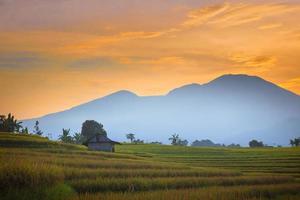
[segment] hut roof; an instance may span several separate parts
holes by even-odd
[[[110,139],[105,135],[101,134],[97,135],[93,137],[91,137],[88,141],[88,143],[108,143],[117,144],[121,144],[118,142],[114,141]]]

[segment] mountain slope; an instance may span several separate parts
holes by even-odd
[[[197,139],[204,139],[208,138],[221,143],[236,143],[247,144],[249,140],[254,138],[263,140],[269,144],[280,144],[287,145],[290,138],[300,136],[300,97],[295,94],[277,86],[258,77],[243,75],[224,75],[206,84],[201,85],[197,84],[191,84],[170,91],[167,95],[161,96],[152,96],[142,97],[128,91],[120,91],[112,94],[78,106],[65,111],[44,116],[40,118],[24,121],[25,126],[32,127],[35,120],[40,120],[41,128],[47,133],[52,133],[56,139],[62,128],[71,128],[72,131],[80,131],[82,122],[88,119],[93,119],[104,124],[109,133],[110,137],[117,140],[125,140],[125,134],[129,132],[133,132],[140,138],[150,141],[156,140],[166,142],[171,134],[176,133],[191,141]]]

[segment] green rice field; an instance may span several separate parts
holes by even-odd
[[[0,199],[45,199],[95,200],[148,199],[162,200],[166,199],[183,200],[188,199],[211,200],[238,200],[242,199],[253,200],[275,199],[290,200],[300,199],[300,148],[295,147],[267,148],[221,148],[187,147],[163,145],[141,144],[137,145],[129,144],[116,145],[116,153],[110,153],[90,151],[84,146],[59,143],[37,136],[10,134],[12,133],[0,133]]]

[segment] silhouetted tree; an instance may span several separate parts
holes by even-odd
[[[150,142],[150,144],[156,144],[161,145],[162,143],[163,142],[155,141],[154,142]]]
[[[249,142],[249,146],[252,147],[264,147],[264,146],[263,142],[260,141],[259,143],[257,140],[253,140]]]
[[[97,135],[103,135],[107,136],[107,134],[105,130],[104,129],[102,124],[97,122],[93,120],[86,120],[82,125],[81,133],[83,137],[83,143],[85,143],[91,138]]]
[[[177,145],[179,140],[179,135],[178,134],[174,134],[168,139],[170,140],[172,145]]]
[[[294,138],[296,139],[291,139],[290,142],[291,146],[299,146],[300,144],[300,138]]]
[[[131,133],[127,134],[126,133],[126,138],[130,140],[130,141],[132,144],[135,138],[135,134]]]
[[[241,147],[240,144],[235,144],[233,143],[227,146],[228,147],[233,148],[237,148]]]
[[[20,132],[20,130],[22,127],[22,122],[18,122],[10,112],[7,117],[3,115],[0,116],[0,131],[7,132]]]
[[[26,127],[22,129],[21,132],[23,134],[29,134],[28,128]]]
[[[70,137],[70,129],[62,129],[63,132],[62,135],[59,136],[59,140],[65,143],[73,143],[73,139],[71,135]]]
[[[74,142],[77,144],[82,144],[84,142],[83,137],[81,133],[75,133],[73,137]]]
[[[36,121],[34,127],[34,131],[33,132],[38,135],[40,136],[44,133],[40,130],[39,125],[39,121]]]
[[[137,140],[133,140],[133,143],[136,144],[144,144],[144,141],[139,139],[135,139]]]
[[[0,115],[0,131],[4,131],[4,121],[6,117],[5,115]]]
[[[294,140],[292,138],[290,141],[290,145],[292,146],[296,145],[294,143]]]
[[[204,139],[206,140],[202,140],[198,141],[200,140],[194,140],[196,141],[192,142],[191,146],[195,146],[210,147],[220,147],[223,145],[216,143],[215,143],[208,139]]]
[[[299,146],[300,142],[300,138],[295,138],[294,141],[295,146]]]
[[[186,146],[188,145],[188,141],[186,140],[184,140],[180,139],[179,134],[174,134],[168,139],[170,140],[172,145]]]
[[[188,145],[188,141],[187,140],[183,140],[179,139],[178,144],[178,145],[183,146],[187,146]]]

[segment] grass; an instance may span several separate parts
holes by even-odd
[[[300,199],[300,148],[261,148],[257,149],[243,148],[213,148],[179,147],[164,145],[132,145],[128,144],[116,146],[116,153],[111,153],[88,151],[85,146],[66,144],[50,141],[45,138],[35,136],[0,133],[0,193],[1,199],[72,199],[76,200],[111,199],[115,200],[122,199],[207,199],[235,200],[242,199]]]
[[[278,185],[270,185],[248,186],[221,187],[210,187],[194,189],[185,189],[167,190],[146,192],[134,193],[130,192],[124,193],[99,193],[95,194],[87,193],[79,195],[74,199],[79,200],[99,200],[97,199],[106,200],[141,200],[139,199],[148,200],[163,200],[167,199],[178,200],[188,200],[190,199],[203,200],[256,200],[275,199],[294,200],[299,199],[300,184],[280,184]]]

